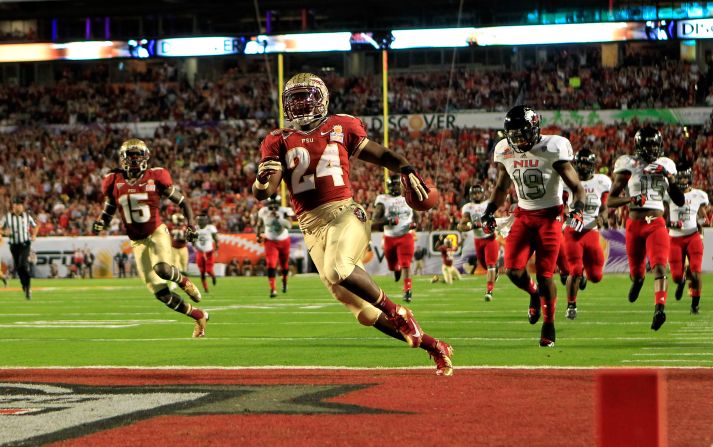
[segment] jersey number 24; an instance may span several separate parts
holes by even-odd
[[[344,186],[343,175],[340,162],[339,149],[337,144],[333,143],[328,143],[316,166],[315,174],[305,174],[311,164],[311,159],[309,151],[303,147],[295,147],[289,150],[286,154],[286,158],[288,166],[292,171],[290,180],[293,194],[296,194],[316,189],[316,178],[332,176],[334,186]]]

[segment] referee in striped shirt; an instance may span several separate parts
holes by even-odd
[[[4,235],[8,237],[10,250],[13,258],[13,262],[15,270],[19,276],[26,299],[31,299],[30,278],[30,268],[28,260],[30,253],[31,241],[35,240],[39,228],[33,218],[24,210],[24,201],[22,197],[14,197],[12,203],[12,211],[5,215],[0,226]]]

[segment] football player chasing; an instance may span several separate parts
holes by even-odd
[[[494,213],[504,203],[511,185],[515,182],[518,204],[513,214],[514,220],[505,244],[505,268],[508,276],[515,285],[530,294],[528,317],[530,324],[535,324],[543,313],[540,343],[541,347],[553,347],[556,340],[555,324],[556,286],[552,279],[562,239],[562,180],[573,193],[573,204],[567,216],[569,225],[576,231],[581,231],[583,227],[585,194],[575,171],[570,162],[573,158],[571,143],[566,138],[556,135],[540,135],[540,117],[533,109],[523,106],[515,106],[507,113],[504,124],[506,137],[497,144],[494,151],[494,162],[499,166],[496,184],[481,220],[485,233],[493,233],[497,225]],[[526,265],[532,253],[536,252],[536,271],[537,287],[527,272]]]
[[[196,251],[196,263],[199,270],[202,286],[207,294],[209,291],[206,275],[207,274],[211,277],[213,286],[216,286],[217,280],[214,272],[215,254],[218,250],[219,246],[218,237],[218,229],[212,224],[210,224],[210,219],[207,214],[203,213],[197,217],[198,227],[195,240],[193,244]]]
[[[667,283],[666,270],[670,248],[670,240],[664,218],[664,197],[667,191],[673,203],[679,206],[685,205],[685,197],[674,181],[676,167],[672,160],[664,156],[662,136],[655,128],[648,126],[638,130],[634,138],[635,148],[635,155],[622,155],[616,160],[613,172],[615,175],[607,206],[613,208],[630,205],[629,216],[626,225],[626,247],[632,283],[628,297],[631,303],[637,300],[645,278],[647,257],[655,278],[654,283],[655,307],[651,329],[658,330],[666,321],[665,306],[667,298]],[[628,194],[620,197],[625,188]]]
[[[277,129],[266,136],[261,145],[261,159],[252,189],[257,200],[263,200],[276,193],[283,177],[291,194],[293,206],[310,255],[318,270],[322,281],[335,298],[344,304],[364,326],[372,326],[391,337],[405,341],[409,346],[426,350],[436,362],[436,375],[449,376],[453,374],[451,359],[453,351],[450,345],[424,333],[409,308],[392,302],[366,272],[361,261],[370,241],[370,224],[363,208],[354,202],[349,177],[350,158],[354,157],[389,169],[402,175],[401,179],[423,200],[427,199],[429,189],[404,157],[368,139],[364,125],[359,119],[348,115],[328,115],[329,94],[324,82],[318,77],[309,73],[298,73],[285,84],[283,95],[285,116],[293,128]]]
[[[492,301],[493,297],[494,284],[497,278],[497,264],[499,253],[499,244],[493,232],[489,233],[485,233],[482,227],[481,218],[487,207],[488,203],[485,199],[485,192],[483,187],[479,184],[474,184],[469,189],[469,197],[470,201],[463,206],[462,211],[462,218],[458,225],[457,229],[462,232],[473,230],[476,256],[477,262],[482,268],[487,270],[485,301]]]
[[[403,297],[406,302],[412,301],[412,282],[410,269],[415,250],[414,236],[412,230],[416,224],[415,219],[416,215],[406,202],[401,190],[400,175],[389,175],[387,182],[388,194],[379,194],[375,200],[375,209],[372,221],[372,229],[383,230],[384,250],[384,255],[387,261],[388,269],[394,273],[395,281],[399,281],[402,275],[404,279],[403,292]]]
[[[584,290],[588,280],[594,283],[600,282],[603,276],[603,271],[605,260],[601,246],[598,228],[600,223],[604,220],[606,213],[606,203],[612,183],[608,176],[594,173],[597,159],[595,154],[585,147],[575,155],[574,166],[586,195],[584,211],[583,229],[580,233],[569,227],[565,228],[563,245],[570,275],[566,280],[567,302],[566,318],[573,320],[577,317],[577,295],[579,290]],[[572,196],[570,189],[565,187],[565,201]],[[569,200],[569,207],[573,206],[573,200]]]
[[[688,268],[685,273],[689,281],[689,293],[691,297],[691,314],[698,314],[702,285],[701,273],[704,250],[702,234],[706,219],[705,208],[709,203],[708,195],[704,191],[692,187],[693,177],[691,168],[689,167],[678,171],[675,178],[676,184],[684,195],[685,203],[682,207],[672,202],[668,194],[665,199],[665,205],[667,209],[669,233],[671,238],[669,258],[669,263],[673,280],[677,285],[675,292],[675,300],[681,300],[686,282],[684,275],[684,268],[686,257],[688,261]]]
[[[270,288],[270,298],[277,297],[276,282],[277,265],[280,265],[282,280],[282,292],[286,294],[289,270],[290,238],[288,231],[292,226],[292,218],[295,214],[290,207],[281,207],[278,197],[274,196],[268,199],[266,205],[258,211],[258,220],[257,231],[259,243],[264,243],[268,280]]]
[[[186,237],[189,241],[197,237],[192,225],[193,215],[187,200],[174,186],[169,172],[164,167],[148,168],[150,152],[145,143],[139,139],[130,139],[123,142],[119,151],[120,168],[113,170],[103,178],[101,191],[105,197],[104,209],[101,216],[93,223],[93,231],[96,235],[107,228],[115,212],[119,209],[135,257],[138,274],[157,299],[174,311],[187,315],[195,320],[193,338],[205,337],[205,328],[209,317],[208,312],[193,306],[185,301],[177,294],[170,291],[166,281],[175,282],[194,302],[201,301],[201,295],[195,285],[172,264],[171,237],[167,228],[160,219],[160,205],[163,198],[167,198],[180,207],[186,219],[187,229]]]
[[[172,239],[172,246],[173,260],[172,264],[177,267],[183,275],[187,275],[188,261],[188,252],[186,234],[187,233],[186,220],[182,214],[178,213],[174,213],[171,217],[171,227],[169,228]]]

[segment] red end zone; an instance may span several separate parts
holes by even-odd
[[[412,445],[487,446],[506,445],[591,446],[595,444],[594,417],[595,370],[559,370],[459,369],[453,378],[435,377],[425,370],[173,370],[83,369],[75,370],[0,370],[0,408],[13,409],[14,415],[0,414],[0,445],[6,442],[84,446],[109,445],[149,445],[153,447],[183,445],[264,445],[316,446],[335,445]],[[713,441],[713,369],[666,370],[669,446],[710,445]]]

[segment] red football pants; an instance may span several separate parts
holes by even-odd
[[[685,258],[688,257],[690,272],[699,273],[702,271],[702,264],[704,249],[702,238],[698,231],[690,235],[679,237],[671,237],[670,242],[669,261],[671,272],[674,282],[682,282],[684,273],[683,269],[685,262]]]
[[[558,206],[544,210],[528,211],[517,208],[515,212],[515,218],[505,244],[505,269],[525,269],[528,260],[535,251],[536,253],[535,267],[537,275],[547,278],[551,278],[554,272],[562,238],[562,223],[559,217],[562,207]]]
[[[637,278],[643,278],[645,275],[645,262],[647,257],[651,266],[667,264],[670,248],[670,240],[663,217],[658,217],[653,220],[649,224],[645,219],[639,220],[628,219],[626,225],[626,247],[629,264],[630,276]]]
[[[389,271],[396,271],[397,269],[410,268],[412,259],[414,254],[414,241],[413,234],[409,232],[403,236],[397,237],[384,236],[384,249]]]
[[[495,267],[497,263],[499,254],[499,244],[495,237],[491,237],[487,238],[475,238],[475,250],[478,264],[484,269],[491,267]]]
[[[600,236],[598,231],[594,229],[590,230],[586,230],[578,233],[568,226],[564,232],[564,249],[569,271],[571,275],[581,277],[584,271],[588,279],[595,283],[601,281],[603,274],[603,269],[605,262],[604,255],[600,243]]]
[[[264,244],[267,268],[275,269],[279,265],[282,270],[287,270],[289,265],[290,243],[290,239],[289,237],[283,240],[265,240]]]
[[[208,274],[214,275],[213,269],[214,267],[214,259],[213,255],[214,251],[205,252],[197,251],[196,254],[196,263],[201,274],[210,273]]]

